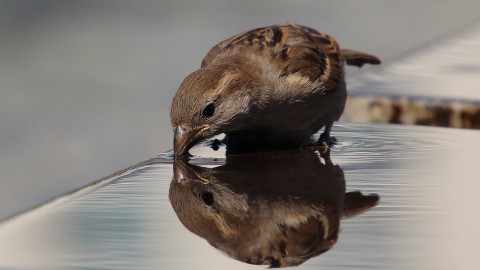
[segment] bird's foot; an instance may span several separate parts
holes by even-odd
[[[319,138],[318,143],[322,145],[323,144],[325,143],[328,146],[326,147],[331,147],[337,144],[338,144],[338,140],[335,137],[331,136],[327,133],[322,133]]]
[[[320,156],[327,155],[329,155],[330,151],[330,148],[327,143],[317,141],[319,142],[313,142],[309,144],[304,145],[303,147],[306,148],[315,150],[319,152]]]

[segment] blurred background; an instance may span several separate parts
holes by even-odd
[[[172,134],[169,119],[169,103],[180,83],[186,75],[198,68],[203,57],[210,48],[218,42],[244,30],[272,24],[282,24],[289,21],[309,26],[334,36],[343,47],[362,50],[377,55],[387,64],[428,42],[450,34],[479,19],[480,0],[386,1],[377,0],[359,1],[311,1],[257,0],[235,1],[231,0],[185,1],[48,1],[0,0],[0,219],[155,155],[171,148]],[[362,73],[350,68],[347,75],[354,76]]]

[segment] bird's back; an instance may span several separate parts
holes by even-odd
[[[258,61],[266,62],[279,72],[278,76],[285,77],[292,74],[296,74],[307,78],[312,82],[320,82],[323,87],[322,91],[335,91],[338,87],[343,76],[342,72],[343,60],[340,55],[340,49],[336,40],[328,35],[322,34],[315,30],[310,28],[294,24],[290,24],[281,26],[276,25],[254,29],[236,35],[214,46],[208,53],[202,62],[202,67],[212,64],[227,57],[238,54],[247,55],[254,58]]]

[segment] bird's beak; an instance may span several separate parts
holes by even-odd
[[[203,184],[208,185],[210,181],[206,178],[202,176],[205,169],[199,166],[189,164],[187,160],[183,159],[175,159],[173,169],[174,167],[174,179],[177,183],[181,184],[185,184],[193,181],[197,181]]]
[[[190,149],[199,141],[205,137],[204,132],[210,129],[210,125],[204,125],[197,128],[190,129],[180,126],[175,127],[174,142],[174,156],[181,156],[187,154]]]

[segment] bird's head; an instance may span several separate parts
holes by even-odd
[[[187,76],[180,86],[172,101],[170,117],[174,132],[174,154],[178,156],[187,154],[190,148],[200,141],[218,134],[240,129],[245,124],[251,110],[252,96],[252,91],[255,87],[254,82],[260,80],[255,80],[254,75],[250,72],[233,67],[231,63],[212,65],[204,67]]]

